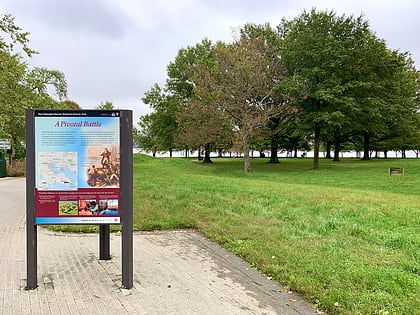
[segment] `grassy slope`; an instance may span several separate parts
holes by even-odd
[[[134,228],[143,230],[193,227],[242,257],[274,279],[298,292],[332,314],[418,314],[420,285],[419,275],[420,271],[420,160],[377,160],[365,162],[350,159],[337,163],[322,160],[320,170],[312,170],[310,159],[285,160],[279,165],[267,165],[265,160],[253,160],[254,173],[244,174],[242,160],[217,159],[212,165],[205,165],[188,159],[155,159],[137,154],[134,160]],[[404,185],[396,176],[388,184],[387,169],[390,164],[394,166],[404,166],[406,173]]]

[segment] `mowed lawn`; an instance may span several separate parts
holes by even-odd
[[[312,159],[283,159],[280,165],[267,165],[267,159],[252,159],[253,172],[248,174],[243,173],[243,159],[213,159],[214,163],[206,165],[191,159],[175,158],[154,158],[143,155],[134,155],[134,228],[140,230],[195,228],[230,251],[242,257],[266,275],[284,285],[285,290],[293,290],[330,314],[420,314],[420,159],[396,159],[363,161],[356,159],[344,159],[340,163],[322,159],[318,170],[312,170]],[[388,183],[388,166],[401,166],[405,168],[405,179],[396,176]]]

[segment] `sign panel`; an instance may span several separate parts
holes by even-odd
[[[11,149],[10,145],[10,141],[9,140],[1,139],[0,140],[0,150],[7,150]]]
[[[111,111],[80,110],[76,111],[58,111],[34,110],[35,148],[35,224],[120,224],[120,114],[119,110]]]

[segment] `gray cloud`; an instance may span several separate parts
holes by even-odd
[[[53,31],[76,32],[82,32],[86,34],[93,34],[108,37],[115,37],[122,36],[126,29],[130,27],[127,16],[124,13],[118,6],[113,5],[113,2],[109,2],[98,0],[72,0],[70,1],[40,0],[35,1],[27,0],[14,1],[6,0],[7,5],[21,13],[25,18],[35,22],[42,27]]]
[[[156,0],[152,1],[140,0],[18,0],[2,0],[0,4],[0,13],[12,13],[18,25],[30,32],[31,47],[40,51],[39,55],[30,60],[31,64],[59,70],[64,72],[68,81],[69,97],[84,107],[93,107],[108,99],[120,108],[134,109],[135,121],[140,115],[150,111],[140,100],[144,93],[155,83],[164,84],[166,76],[166,67],[175,57],[180,48],[193,45],[206,37],[214,41],[220,40],[227,41],[232,40],[232,28],[238,28],[248,22],[260,24],[268,22],[273,26],[277,26],[283,16],[290,20],[305,10],[315,7],[321,10],[334,9],[338,14],[357,15],[364,14],[379,37],[385,39],[390,48],[411,51],[418,67],[420,63],[420,45],[417,39],[417,33],[420,28],[420,21],[417,16],[420,9],[420,3],[415,0],[388,1],[384,0],[345,0],[341,1],[323,0],[296,0],[292,1],[262,0]]]

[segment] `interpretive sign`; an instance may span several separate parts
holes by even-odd
[[[35,110],[35,163],[36,185],[35,190],[36,224],[120,224],[119,196],[120,160],[120,116],[119,111],[61,111],[63,112]]]
[[[404,168],[402,167],[389,167],[388,172],[388,183],[390,180],[391,176],[401,176],[403,183],[404,181]]]
[[[25,114],[26,120],[26,194],[27,216],[26,220],[27,238],[27,289],[37,288],[37,225],[46,224],[99,224],[100,259],[110,259],[110,224],[121,224],[122,236],[122,287],[129,289],[133,286],[133,180],[132,161],[133,157],[132,112],[128,110],[38,110],[28,109]]]

